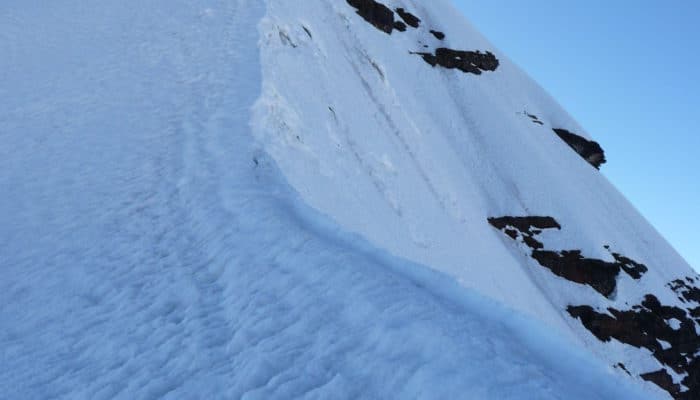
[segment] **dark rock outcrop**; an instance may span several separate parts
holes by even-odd
[[[421,20],[417,17],[403,8],[397,8],[396,11],[404,22],[409,26],[413,27],[414,28],[418,28],[420,24]]]
[[[654,383],[671,394],[677,400],[700,399],[700,336],[696,330],[696,322],[700,323],[700,288],[695,286],[696,279],[687,277],[672,281],[667,286],[679,295],[681,301],[688,304],[685,308],[664,305],[652,294],[646,295],[641,303],[624,312],[611,307],[604,312],[599,312],[589,305],[569,306],[567,311],[571,317],[579,320],[595,337],[604,342],[614,339],[628,345],[649,350],[654,358],[667,368],[642,374],[641,378]],[[543,243],[538,240],[538,235],[547,229],[561,229],[561,225],[553,218],[537,216],[519,217],[506,216],[498,218],[489,218],[488,222],[514,240],[524,242],[531,250],[531,257],[554,274],[576,283],[588,285],[607,298],[616,291],[618,274],[623,271],[634,279],[639,279],[649,270],[646,266],[619,253],[611,252],[614,262],[583,257],[580,250],[557,251],[545,250]],[[673,381],[670,370],[684,377],[681,382],[683,386]],[[622,363],[617,363],[618,367],[628,372]],[[604,246],[609,252],[611,246]]]
[[[613,366],[616,368],[618,368],[622,370],[626,373],[631,376],[632,375],[623,363],[620,362]]]
[[[502,229],[511,226],[523,233],[530,235],[534,235],[540,231],[546,229],[561,229],[560,225],[554,218],[547,216],[526,216],[522,217],[504,216],[506,217],[488,218],[490,224],[498,229]]]
[[[390,35],[395,27],[394,20],[394,12],[389,8],[384,5],[373,0],[347,0],[347,3],[356,8],[357,14],[378,29]]]
[[[597,169],[600,169],[600,166],[606,162],[604,151],[600,145],[597,142],[588,140],[565,129],[553,129],[556,134],[564,141],[586,161]]]
[[[407,28],[406,24],[400,21],[395,21],[394,24],[394,29],[395,29],[401,32],[405,32],[407,29]]]
[[[588,285],[606,297],[611,296],[616,289],[617,279],[620,269],[617,264],[609,263],[602,260],[586,258],[583,257],[580,250],[575,250],[558,252],[539,250],[534,250],[531,255],[542,266],[547,268],[553,273],[570,281]]]
[[[484,71],[495,71],[499,65],[499,61],[494,54],[488,51],[485,53],[478,51],[467,51],[455,50],[447,48],[437,48],[434,54],[421,52],[415,53],[421,56],[426,62],[432,66],[440,66],[449,69],[457,69],[463,72],[479,75]]]
[[[587,285],[606,297],[610,297],[616,289],[618,276],[621,270],[625,272],[634,279],[640,279],[648,270],[646,266],[618,253],[611,253],[616,261],[610,262],[598,259],[582,257],[580,250],[572,250],[556,251],[544,250],[544,244],[535,238],[545,229],[561,229],[560,225],[554,218],[548,217],[531,216],[527,217],[508,217],[489,218],[488,222],[514,240],[522,240],[532,251],[530,255],[542,266],[550,270],[553,274],[573,282]]]
[[[700,303],[700,288],[691,285],[696,281],[690,277],[686,277],[685,281],[680,279],[675,280],[668,284],[671,289],[679,295],[679,299],[684,302],[695,302]]]
[[[613,339],[635,347],[648,349],[659,362],[681,375],[687,375],[681,382],[689,390],[681,392],[681,387],[673,382],[667,370],[654,371],[640,375],[643,379],[653,382],[677,399],[700,399],[700,359],[698,355],[700,348],[700,335],[696,332],[695,323],[683,308],[662,305],[654,295],[647,294],[640,305],[633,306],[630,310],[624,311],[608,308],[606,313],[599,313],[589,306],[570,306],[566,309],[571,316],[580,320],[584,327],[600,340],[606,342]]]
[[[434,30],[430,30],[430,32],[433,36],[439,40],[444,40],[445,36],[446,35],[442,32]]]
[[[524,112],[525,115],[531,119],[533,123],[541,125],[544,125],[544,123],[535,115]]]
[[[532,249],[540,249],[545,246],[534,237],[546,229],[561,229],[561,227],[553,217],[539,216],[515,217],[509,216],[496,218],[488,218],[488,222],[497,229],[504,231],[511,239],[516,240],[521,236],[524,243]]]
[[[617,280],[620,270],[624,271],[634,279],[639,279],[647,271],[647,267],[622,256],[616,257],[616,262],[609,262],[597,259],[583,257],[580,250],[573,250],[557,252],[550,251],[534,250],[531,255],[541,265],[549,269],[556,275],[571,281],[589,285],[604,296],[608,297],[612,295],[616,287]]]
[[[445,48],[437,48],[434,53],[424,52],[410,52],[421,56],[429,64],[434,67],[439,66],[450,69],[458,69],[464,72],[479,75],[484,71],[495,71],[499,65],[499,61],[492,52],[483,53],[479,51],[464,51]],[[358,15],[378,29],[390,35],[394,29],[404,33],[408,27],[418,28],[421,23],[421,19],[403,8],[396,8],[396,12],[402,21],[395,20],[395,12],[383,4],[374,0],[345,0],[349,5],[355,8]],[[431,34],[441,41],[445,38],[445,33],[430,29]]]
[[[648,268],[643,264],[637,262],[633,260],[618,253],[612,252],[612,255],[616,261],[616,264],[620,266],[624,271],[634,279],[640,279],[644,273],[648,272]]]
[[[662,369],[657,371],[643,374],[640,375],[641,378],[647,381],[653,382],[655,384],[668,392],[674,396],[678,396],[680,392],[680,385],[674,383],[672,377],[665,369]]]
[[[642,379],[652,382],[679,400],[700,400],[700,336],[695,325],[700,323],[700,288],[695,286],[697,279],[687,277],[670,282],[667,287],[678,295],[679,300],[686,304],[682,307],[663,305],[654,294],[647,294],[641,303],[633,306],[628,310],[620,310],[610,307],[601,313],[589,305],[568,306],[567,311],[572,318],[580,320],[581,324],[599,340],[605,342],[613,340],[638,348],[648,350],[664,368],[639,375]],[[538,240],[538,235],[547,229],[561,229],[561,225],[553,218],[536,216],[522,217],[507,216],[498,218],[489,218],[488,222],[512,239],[526,244],[531,250],[531,257],[554,274],[576,283],[588,285],[607,298],[616,291],[618,274],[623,271],[634,279],[640,279],[649,270],[646,266],[619,253],[610,251],[610,246],[604,246],[610,253],[615,261],[608,261],[583,257],[580,250],[557,251],[545,250],[543,243]],[[670,370],[683,377],[680,383],[674,382]],[[629,373],[624,364],[618,362],[617,367]]]

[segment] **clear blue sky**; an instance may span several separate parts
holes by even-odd
[[[623,1],[595,0],[584,1],[534,0],[526,2],[511,0],[453,0],[470,21],[503,52],[526,71],[559,101],[605,149],[608,161],[601,170],[685,258],[695,268],[700,270],[700,154],[700,0],[663,1],[659,0]]]

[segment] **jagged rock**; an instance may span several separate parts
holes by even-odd
[[[541,125],[544,125],[544,123],[535,115],[525,112],[525,115],[529,117],[532,121],[533,123]]]
[[[615,259],[618,265],[629,275],[634,279],[640,279],[644,273],[648,272],[648,268],[644,265],[633,260],[618,253],[612,252],[611,254]]]
[[[686,281],[679,279],[675,280],[667,285],[675,292],[680,295],[679,300],[686,302],[694,301],[692,302],[700,303],[700,288],[698,288],[689,284],[695,281],[691,278],[686,276]]]
[[[430,30],[430,33],[439,40],[444,40],[445,36],[446,35],[442,32],[434,30]]]
[[[554,128],[554,132],[586,161],[597,169],[600,169],[600,166],[606,162],[604,151],[602,148],[597,142],[588,140],[567,130]]]
[[[418,28],[420,24],[421,20],[419,18],[407,11],[403,8],[397,8],[396,11],[404,22],[408,25],[414,28]]]
[[[489,218],[488,221],[491,225],[504,232],[514,240],[517,240],[520,232],[526,245],[532,249],[542,249],[544,245],[533,237],[542,232],[541,229],[561,229],[561,227],[555,219],[551,217],[530,216],[528,217],[516,217],[508,216],[497,218]],[[509,227],[516,228],[511,230]]]
[[[625,272],[634,279],[639,279],[649,270],[646,266],[618,253],[610,253],[615,258],[615,262],[583,257],[580,250],[566,250],[561,252],[544,250],[544,244],[535,238],[545,229],[561,229],[560,225],[554,218],[537,216],[521,217],[506,216],[498,218],[489,218],[488,222],[497,229],[501,230],[513,240],[521,239],[532,250],[531,257],[544,267],[556,275],[576,283],[588,285],[606,297],[612,296],[617,286],[617,278],[621,270]]]
[[[633,306],[630,310],[624,311],[608,308],[608,314],[596,312],[593,308],[587,305],[567,307],[567,311],[574,318],[578,318],[584,326],[601,341],[609,341],[613,339],[635,347],[648,349],[659,362],[681,375],[688,374],[681,382],[690,390],[683,392],[670,379],[666,370],[651,372],[640,376],[644,379],[651,381],[666,390],[677,399],[700,399],[700,360],[697,355],[700,348],[700,336],[696,331],[694,321],[688,317],[688,311],[679,307],[662,305],[654,295],[647,294],[641,304]],[[669,321],[677,319],[676,326]],[[667,343],[664,347],[659,341]]]
[[[664,369],[662,369],[657,371],[643,374],[640,375],[641,378],[647,381],[653,382],[655,384],[668,392],[675,397],[680,393],[680,385],[674,383],[671,375]]]
[[[583,257],[580,250],[575,250],[558,252],[539,250],[534,250],[531,255],[541,265],[549,269],[553,273],[570,281],[588,285],[606,297],[609,297],[614,291],[616,287],[620,266],[614,263],[609,263],[602,260],[586,258]]]
[[[389,8],[384,5],[373,0],[347,0],[347,3],[357,9],[357,14],[378,29],[390,35],[395,27],[394,22],[394,12]]]
[[[489,52],[483,53],[479,51],[463,51],[444,48],[437,48],[434,54],[430,53],[414,53],[421,56],[426,62],[432,66],[439,66],[450,69],[458,69],[463,72],[479,75],[484,71],[494,71],[498,68],[499,62],[493,53]]]
[[[479,51],[464,51],[445,48],[437,48],[434,53],[420,52],[412,53],[420,55],[432,67],[439,66],[450,69],[458,69],[464,72],[478,75],[485,71],[495,71],[499,65],[499,61],[492,52],[483,53]],[[346,0],[348,4],[355,8],[358,15],[377,28],[390,35],[394,29],[404,33],[409,25],[414,28],[420,27],[421,20],[417,17],[403,8],[397,8],[396,12],[404,22],[395,20],[394,11],[383,4],[373,0]],[[440,40],[444,39],[445,34],[431,29],[430,33]]]
[[[395,21],[394,24],[394,29],[395,29],[401,32],[405,32],[407,29],[407,28],[406,24],[400,21]]]
[[[513,227],[524,233],[528,233],[530,235],[535,235],[537,230],[552,229],[561,229],[561,226],[554,218],[546,216],[527,216],[523,217],[503,216],[505,217],[492,218],[488,218],[488,222],[493,226],[499,229],[503,229],[509,226]]]
[[[690,308],[688,311],[693,318],[696,318],[696,322],[697,320],[700,325],[700,306],[698,307]]]
[[[626,373],[631,376],[632,375],[623,363],[619,362],[614,367],[621,369]]]

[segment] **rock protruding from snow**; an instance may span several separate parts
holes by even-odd
[[[600,169],[601,165],[607,162],[606,161],[604,151],[598,143],[584,138],[565,129],[555,128],[554,132],[586,161],[597,169]]]
[[[682,391],[679,384],[675,383],[666,369],[640,374],[643,379],[653,382],[679,400],[700,399],[700,337],[696,330],[697,319],[690,318],[693,311],[676,306],[662,305],[656,296],[648,294],[641,303],[628,310],[622,311],[609,306],[604,312],[599,312],[589,305],[569,306],[567,310],[572,317],[579,319],[583,326],[600,340],[606,342],[613,339],[637,348],[643,348],[649,350],[655,359],[665,367],[684,377],[680,382],[688,389]]]
[[[542,266],[548,269],[554,274],[569,281],[590,286],[605,297],[609,297],[615,292],[619,271],[624,271],[634,279],[640,279],[642,275],[649,270],[646,266],[618,253],[611,253],[616,262],[611,262],[593,258],[583,257],[581,250],[567,250],[559,251],[545,250],[542,242],[536,239],[543,229],[561,229],[561,225],[552,217],[502,217],[487,219],[491,225],[502,231],[512,239],[516,240],[521,239],[532,251],[530,256]]]
[[[408,25],[414,28],[418,28],[420,25],[421,20],[417,17],[403,8],[397,8],[396,11],[404,22]]]
[[[489,51],[483,53],[480,51],[469,51],[455,50],[447,48],[437,48],[435,53],[417,52],[426,62],[432,66],[440,66],[449,69],[457,69],[463,72],[479,75],[484,71],[495,71],[499,65],[499,61],[494,54]]]
[[[432,67],[438,66],[449,69],[457,69],[463,72],[479,75],[484,71],[495,71],[499,65],[499,61],[492,52],[471,51],[457,50],[444,47],[440,47],[433,52],[410,52],[421,56]],[[402,21],[395,20],[395,13],[387,6],[374,0],[346,0],[348,4],[355,8],[358,15],[378,29],[390,35],[394,29],[404,33],[408,27],[419,28],[422,20],[412,13],[403,8],[396,8],[396,12]],[[442,32],[434,30],[428,30],[438,40],[443,40],[446,35]]]
[[[488,221],[491,225],[502,231],[514,240],[518,239],[519,235],[522,235],[522,238],[526,245],[532,249],[539,249],[545,246],[534,238],[545,229],[561,229],[560,225],[554,218],[545,216],[530,216],[520,217],[506,216],[497,218],[489,218]]]
[[[683,307],[663,305],[654,294],[647,294],[642,302],[625,311],[610,307],[600,312],[590,305],[567,306],[566,310],[572,318],[580,320],[584,327],[600,340],[606,343],[612,339],[639,348],[647,349],[661,365],[684,377],[681,382],[687,390],[682,390],[681,385],[675,383],[666,369],[640,374],[640,378],[654,383],[679,400],[699,399],[700,392],[700,336],[696,330],[696,323],[700,323],[700,307],[690,303],[700,304],[700,288],[694,287],[695,279],[689,277],[672,281],[666,286],[678,295],[679,300],[688,305]],[[604,246],[610,253],[615,262],[583,257],[581,250],[552,251],[544,249],[545,245],[537,237],[546,229],[561,229],[561,225],[552,217],[507,217],[489,218],[488,222],[514,240],[522,242],[531,249],[530,256],[554,274],[571,282],[587,285],[609,299],[616,292],[619,274],[622,270],[633,279],[640,280],[648,270],[647,266],[619,253],[610,251],[610,246]],[[569,300],[575,304],[578,300],[573,297]]]
[[[386,6],[373,0],[348,0],[346,2],[357,9],[357,14],[378,29],[390,35],[395,27],[394,12]]]
[[[695,302],[700,303],[700,288],[693,286],[696,280],[690,277],[686,277],[685,280],[679,279],[672,281],[668,286],[675,292],[679,295],[679,299],[683,302]]]
[[[544,125],[544,122],[539,119],[536,115],[528,113],[525,111],[524,110],[524,115],[525,115],[532,120],[533,123],[540,125]]]
[[[673,377],[664,369],[660,369],[660,370],[648,373],[642,374],[641,373],[640,377],[645,380],[653,383],[665,390],[670,394],[676,398],[679,396],[681,389],[679,384],[673,382]]]
[[[430,30],[430,32],[433,36],[439,40],[444,40],[446,36],[443,32],[435,30]]]

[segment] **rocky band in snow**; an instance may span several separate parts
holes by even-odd
[[[516,217],[509,216],[497,218],[489,218],[488,223],[507,234],[511,239],[522,242],[532,250],[530,256],[542,266],[548,269],[553,273],[570,281],[590,286],[605,297],[612,296],[616,288],[618,274],[623,271],[635,279],[639,279],[648,270],[646,266],[617,253],[611,253],[616,262],[583,257],[581,250],[567,250],[557,251],[545,250],[543,243],[535,238],[545,229],[561,229],[561,225],[553,217]]]
[[[449,69],[457,69],[463,72],[479,75],[484,71],[494,71],[499,67],[499,62],[495,55],[489,51],[485,53],[478,51],[464,51],[454,50],[447,48],[437,48],[434,53],[418,52],[414,53],[421,56],[425,62],[433,66],[440,66]]]
[[[440,47],[433,52],[410,52],[422,57],[425,62],[434,67],[438,66],[448,69],[456,69],[463,72],[479,75],[484,71],[495,71],[499,65],[499,60],[490,52],[456,50],[444,47]],[[402,21],[395,20],[395,12],[385,5],[373,0],[347,0],[347,3],[355,8],[358,15],[378,29],[388,34],[392,33],[394,29],[403,32],[407,30],[407,26],[414,28],[419,28],[422,20],[402,7],[395,10]],[[437,39],[443,41],[446,36],[443,32],[432,29],[428,31]]]
[[[700,288],[695,286],[696,279],[688,277],[670,282],[667,287],[678,295],[678,299],[688,307],[662,305],[655,295],[647,293],[641,303],[623,311],[609,306],[602,312],[589,305],[569,305],[566,310],[570,316],[579,320],[583,326],[602,342],[608,342],[613,339],[628,345],[649,350],[663,368],[639,374],[641,378],[654,383],[679,400],[700,399],[700,336],[696,329],[696,323],[700,325]],[[498,218],[489,218],[488,222],[512,239],[523,243],[532,250],[530,256],[554,274],[575,283],[588,285],[608,298],[616,292],[618,274],[623,271],[637,281],[649,270],[646,266],[616,252],[610,252],[615,262],[583,257],[581,250],[555,251],[543,250],[544,244],[535,238],[546,229],[561,229],[561,225],[553,218],[534,216],[517,217],[507,216]],[[681,377],[680,383],[675,383],[670,371]],[[622,362],[617,364],[629,373]],[[611,247],[604,246],[609,252]]]

